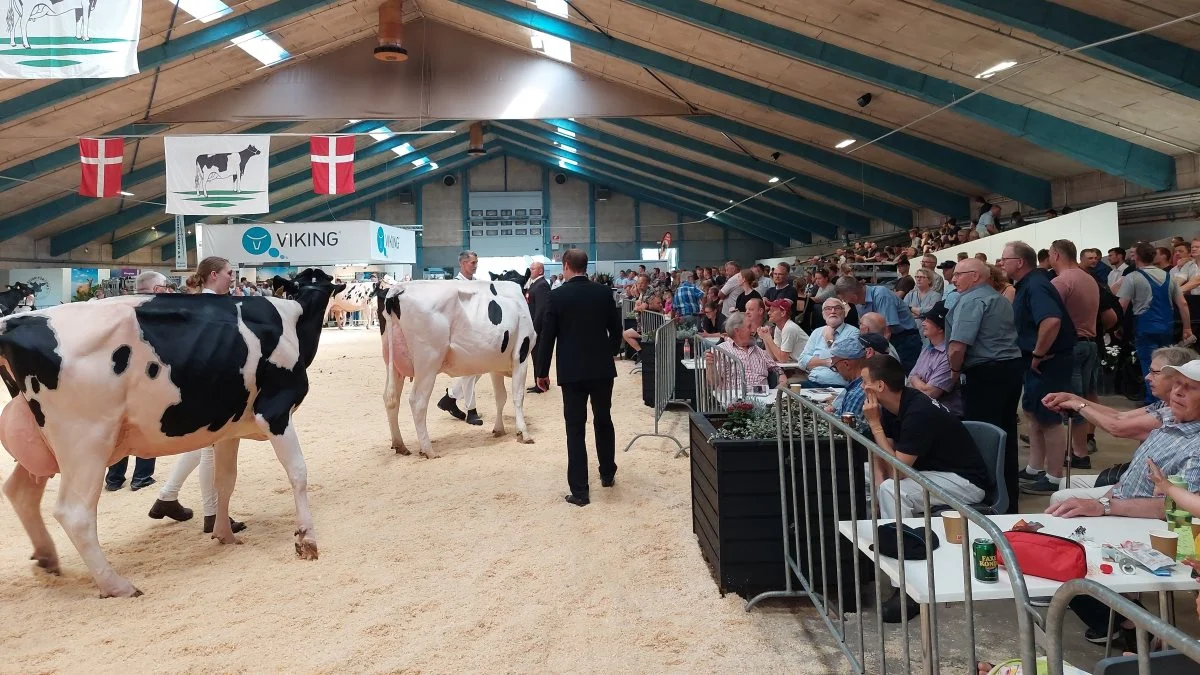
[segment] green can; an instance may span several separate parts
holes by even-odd
[[[983,583],[997,583],[999,576],[995,543],[989,539],[983,538],[973,540],[972,547],[974,559],[974,578]]]

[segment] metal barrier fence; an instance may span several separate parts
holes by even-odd
[[[660,422],[667,405],[674,403],[687,404],[674,398],[676,371],[676,327],[674,322],[664,315],[651,312],[640,312],[643,344],[648,341],[647,336],[652,336],[654,347],[654,431],[635,435],[626,446],[625,451],[629,450],[638,439],[646,437],[658,437],[670,439],[678,448],[676,457],[687,456],[687,450],[679,440],[672,435],[660,432]]]
[[[695,390],[695,411],[703,413],[723,413],[731,403],[746,399],[750,393],[747,383],[744,367],[740,361],[724,350],[718,349],[716,343],[696,335],[693,339],[692,353],[694,360]]]
[[[621,297],[618,301],[621,317],[623,319],[629,316],[634,310],[635,300],[631,298]]]
[[[954,640],[956,631],[940,630],[938,603],[962,603],[964,641],[951,644],[966,647],[966,658],[952,656],[948,670],[975,673],[976,653],[975,602],[973,596],[972,532],[988,536],[1002,557],[1016,613],[1014,628],[988,632],[988,646],[995,645],[1000,636],[1013,636],[1018,644],[1008,653],[1021,657],[1025,673],[1036,673],[1034,627],[1042,621],[1030,603],[1024,578],[1012,549],[1000,528],[972,506],[956,498],[852,428],[794,392],[778,389],[775,401],[778,436],[778,463],[785,590],[762,593],[746,602],[747,611],[766,598],[809,597],[855,673],[912,672],[906,590],[918,594],[921,647],[921,672],[939,673],[943,666],[938,639]],[[892,500],[895,514],[920,510],[924,517],[907,519],[906,524],[933,532],[932,506],[943,504],[964,517],[960,579],[950,563],[935,574],[931,537],[925,537],[923,563],[923,574],[914,575],[907,562],[901,528],[896,528],[897,558],[880,558],[879,524],[893,521],[876,514],[882,499]],[[899,631],[893,631],[890,644],[883,619],[883,585],[892,574],[900,594]],[[889,470],[920,489],[920,500],[905,504],[896,482],[876,484],[873,470]],[[865,622],[864,583],[870,583],[867,570],[862,569],[864,555],[873,562],[875,626]],[[880,497],[886,484],[891,494]],[[847,619],[848,612],[858,620]]]
[[[1200,663],[1200,641],[1114,591],[1096,582],[1084,579],[1077,579],[1065,583],[1053,596],[1046,618],[1047,658],[1050,675],[1064,675],[1062,638],[1063,624],[1070,601],[1080,595],[1090,596],[1110,608],[1109,635],[1113,633],[1114,613],[1119,613],[1135,625],[1137,648],[1136,657],[1124,657],[1117,660],[1137,660],[1139,675],[1179,672],[1184,669],[1179,659]],[[1150,652],[1150,633],[1162,640],[1165,647],[1172,648],[1178,652]]]

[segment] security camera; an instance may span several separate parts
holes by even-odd
[[[447,187],[451,187],[455,185],[457,181],[453,174],[448,174],[443,177],[442,182]]]
[[[562,173],[556,173],[554,177],[555,184],[562,185],[567,181],[566,175]]]
[[[857,104],[861,107],[865,107],[869,105],[873,98],[871,93],[865,93],[857,99]]]

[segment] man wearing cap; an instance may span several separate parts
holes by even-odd
[[[857,418],[861,416],[866,394],[863,388],[862,371],[863,365],[867,359],[867,350],[859,337],[850,337],[846,336],[838,339],[830,350],[833,369],[848,383],[846,387],[835,399],[832,404],[832,412],[836,415],[852,414]]]
[[[791,320],[792,308],[792,301],[782,298],[766,302],[770,323],[774,325],[774,330],[767,326],[758,327],[757,333],[767,351],[776,362],[798,361],[810,337],[802,328]]]
[[[845,301],[856,305],[860,317],[870,312],[877,312],[883,315],[891,331],[890,342],[895,346],[901,362],[907,372],[914,366],[921,348],[921,338],[910,310],[896,294],[887,288],[879,285],[866,285],[851,277],[840,277],[835,285],[838,297]]]
[[[822,304],[822,313],[825,324],[811,335],[798,361],[800,365],[807,373],[806,385],[816,387],[846,387],[847,381],[832,368],[831,346],[840,339],[849,337],[858,338],[859,329],[845,322],[846,304],[837,298],[829,298]]]
[[[866,359],[878,354],[886,355],[899,361],[894,352],[894,348],[888,342],[884,336],[879,333],[867,332],[860,332],[859,339],[866,351]]]
[[[944,283],[944,287],[949,289],[943,292],[942,300],[947,310],[952,309],[959,297],[959,292],[953,281],[954,271],[957,265],[954,261],[947,260],[939,265],[937,269],[941,270],[942,276],[938,277],[938,281]]]
[[[942,302],[938,302],[927,312],[920,316],[928,343],[923,350],[907,380],[907,385],[922,392],[960,418],[963,416],[961,393],[952,379],[947,347],[945,330],[947,310]]]
[[[1011,512],[1016,513],[1018,498],[1018,460],[1016,411],[1021,395],[1023,364],[1020,350],[1017,346],[1012,304],[990,285],[990,269],[981,261],[969,259],[959,263],[954,273],[954,282],[960,294],[957,302],[949,311],[945,322],[949,329],[947,353],[951,368],[951,382],[958,382],[961,374],[964,419],[991,423],[1007,432],[1004,468]]]

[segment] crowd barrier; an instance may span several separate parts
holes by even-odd
[[[620,313],[622,320],[634,312],[635,300],[631,298],[623,297],[618,299],[618,303],[620,308]]]
[[[972,539],[983,536],[991,540],[1007,564],[997,574],[1006,575],[1016,615],[999,630],[986,631],[988,648],[1022,659],[1025,673],[1035,673],[1035,625],[1042,621],[1030,603],[1027,588],[1013,552],[999,527],[976,509],[944,491],[848,425],[790,390],[777,390],[775,402],[778,433],[778,459],[785,590],[762,593],[746,602],[747,612],[766,598],[808,597],[855,673],[912,672],[908,612],[901,611],[899,624],[885,624],[880,609],[891,584],[883,568],[885,563],[898,588],[913,590],[917,594],[921,651],[919,672],[975,672],[978,606],[973,597]],[[921,517],[906,519],[906,524],[933,532],[932,506],[939,503],[959,512],[965,520],[961,570],[943,568],[935,574],[931,540],[926,536],[924,559],[907,561],[900,528],[896,528],[897,558],[882,558],[879,549],[879,524],[893,522],[877,515],[881,489],[871,477],[873,465],[887,468],[919,487]],[[905,513],[900,489],[885,498],[894,500],[895,514]],[[842,534],[853,534],[872,544],[869,554]],[[939,630],[939,613],[951,623],[962,622],[962,632],[948,627]],[[941,656],[941,641],[967,653]],[[961,608],[949,605],[939,610],[939,603],[961,603]],[[874,593],[863,589],[874,578]],[[873,608],[863,602],[873,594]],[[873,626],[866,617],[874,612]],[[1016,643],[1003,645],[1006,638]]]
[[[1119,613],[1135,625],[1137,656],[1107,658],[1100,662],[1092,672],[1096,675],[1108,672],[1132,673],[1132,662],[1136,662],[1138,675],[1173,675],[1200,670],[1200,642],[1185,633],[1161,617],[1155,615],[1116,592],[1096,582],[1085,579],[1077,579],[1065,583],[1053,596],[1046,618],[1047,660],[1050,675],[1064,675],[1062,635],[1064,620],[1071,600],[1080,595],[1090,596],[1110,608],[1109,633],[1112,635],[1115,613]],[[1150,634],[1162,640],[1165,651],[1151,652]]]
[[[676,324],[665,315],[644,311],[640,313],[643,345],[653,338],[654,360],[654,431],[637,434],[630,440],[625,449],[626,452],[640,439],[646,437],[657,437],[670,439],[678,448],[676,457],[687,456],[687,450],[679,440],[671,435],[660,431],[660,422],[667,405],[674,403],[687,403],[674,399],[676,371]]]
[[[702,413],[724,413],[730,404],[748,398],[749,393],[743,364],[727,352],[717,348],[715,343],[697,335],[693,340],[692,354],[694,359],[695,393],[695,411]]]

